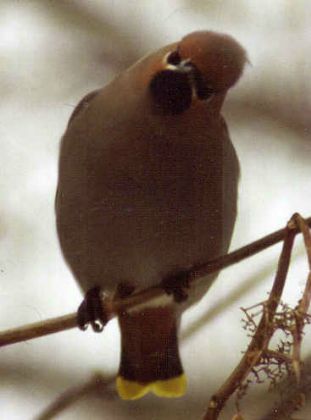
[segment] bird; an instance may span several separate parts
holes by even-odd
[[[192,267],[218,257],[228,252],[237,214],[238,187],[240,174],[240,164],[221,110],[227,91],[236,84],[243,73],[248,58],[245,49],[230,35],[207,30],[199,30],[186,35],[179,40],[150,53],[122,72],[108,84],[87,94],[74,109],[60,144],[58,179],[55,204],[57,233],[64,258],[85,295],[78,311],[78,325],[84,330],[90,323],[95,331],[101,331],[106,321],[100,301],[103,292],[115,299],[122,299],[140,290],[160,284],[164,288],[163,298],[141,304],[118,314],[121,337],[120,363],[115,388],[122,400],[135,400],[151,392],[159,397],[174,398],[183,396],[187,389],[187,379],[180,359],[178,337],[182,313],[202,298],[219,273],[212,274],[189,290],[185,274]],[[175,299],[166,299],[171,293]]]

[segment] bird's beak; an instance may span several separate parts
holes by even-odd
[[[168,65],[168,68],[173,69],[178,72],[186,74],[189,80],[192,90],[193,94],[193,98],[201,101],[204,100],[204,101],[208,100],[217,93],[215,91],[205,78],[197,67],[189,60],[182,60],[177,66]]]

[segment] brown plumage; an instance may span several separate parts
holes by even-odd
[[[74,111],[62,140],[59,165],[59,179],[56,203],[57,226],[63,255],[84,292],[97,288],[113,293],[124,286],[137,290],[159,283],[165,277],[227,252],[230,242],[236,216],[237,188],[239,173],[238,160],[220,110],[227,91],[241,76],[246,59],[245,52],[238,43],[229,36],[207,31],[191,33],[177,43],[171,44],[140,60],[105,87],[86,96]],[[121,363],[117,385],[120,396],[130,399],[138,398],[150,390],[161,396],[180,396],[184,393],[185,383],[178,354],[177,335],[180,312],[202,297],[215,277],[214,274],[199,288],[191,292],[188,301],[182,305],[169,305],[164,300],[150,307],[146,306],[130,313],[120,314],[121,340]]]

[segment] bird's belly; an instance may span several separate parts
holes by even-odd
[[[231,237],[224,230],[224,219],[233,226],[235,215],[235,200],[227,196],[225,200],[230,200],[233,204],[224,215],[223,208],[224,191],[221,171],[217,173],[218,168],[213,168],[213,176],[218,176],[218,181],[213,180],[210,169],[202,169],[202,162],[195,166],[201,170],[193,170],[193,161],[191,170],[183,165],[182,170],[166,171],[164,167],[160,172],[151,170],[149,165],[145,169],[145,174],[143,178],[124,172],[110,180],[108,176],[103,176],[103,181],[100,186],[87,185],[84,194],[75,195],[71,200],[65,200],[59,211],[58,222],[62,227],[59,231],[62,248],[66,259],[83,289],[87,290],[97,284],[108,290],[113,290],[119,282],[133,283],[139,287],[147,287],[158,282],[166,275],[187,268],[191,265],[211,259],[226,251]]]

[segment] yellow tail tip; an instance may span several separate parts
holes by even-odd
[[[151,391],[156,395],[160,397],[169,398],[177,398],[182,396],[186,393],[187,385],[187,379],[184,373],[180,376],[166,380],[160,380],[155,382],[151,384]]]
[[[141,383],[125,379],[121,376],[118,376],[116,380],[116,385],[117,391],[120,397],[125,400],[133,400],[141,398],[149,392],[152,392],[159,397],[168,398],[177,398],[182,396],[185,394],[187,386],[187,381],[186,376],[183,374],[179,376],[165,380],[160,380],[150,383]]]
[[[116,385],[117,391],[121,399],[128,400],[133,400],[138,399],[142,397],[151,390],[149,389],[150,384],[143,384],[138,382],[127,380],[120,376],[118,376],[116,380]]]

